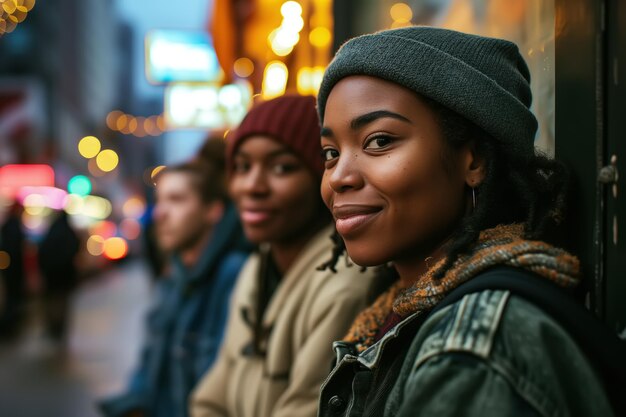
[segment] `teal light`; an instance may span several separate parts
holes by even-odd
[[[82,175],[78,175],[71,178],[68,183],[68,189],[69,193],[76,194],[83,196],[89,195],[92,189],[92,185],[90,179]]]

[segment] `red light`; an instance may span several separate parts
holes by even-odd
[[[117,227],[114,223],[110,221],[105,220],[97,223],[93,225],[90,229],[90,233],[98,235],[106,239],[110,238],[115,236],[117,232]]]
[[[141,226],[137,220],[131,218],[123,219],[120,225],[120,232],[126,239],[131,240],[137,239],[139,237],[141,230]]]
[[[11,164],[0,168],[0,192],[6,195],[10,198],[14,198],[17,193],[22,187],[31,186],[45,186],[54,187],[54,171],[51,166],[43,164]]]

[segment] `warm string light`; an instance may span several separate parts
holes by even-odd
[[[288,68],[282,61],[271,61],[266,67],[264,73],[262,85],[262,97],[266,100],[283,95],[285,93],[288,79]]]
[[[272,51],[278,56],[286,56],[290,54],[295,46],[300,41],[300,32],[304,26],[304,21],[302,17],[302,7],[297,1],[288,1],[282,4],[280,11],[283,17],[281,25],[270,33],[268,37],[268,41]]]
[[[25,20],[29,11],[31,11],[35,4],[35,0],[0,0],[0,35],[14,31],[18,24]]]
[[[114,110],[109,113],[106,118],[106,124],[109,129],[128,135],[132,135],[137,137],[154,136],[158,136],[167,130],[166,127],[163,115],[154,115],[146,117],[142,116],[136,116],[124,113],[118,110]]]

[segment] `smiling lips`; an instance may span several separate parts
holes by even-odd
[[[241,212],[241,218],[243,222],[252,226],[258,225],[263,223],[270,219],[272,213],[268,210],[260,209],[243,209]]]
[[[336,224],[336,230],[344,237],[354,232],[362,226],[369,222],[381,211],[380,207],[360,205],[341,205],[337,206],[333,206],[333,214]]]

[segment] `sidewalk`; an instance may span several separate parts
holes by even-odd
[[[9,345],[0,346],[0,417],[99,417],[93,400],[117,393],[121,390],[138,357],[143,335],[143,319],[149,305],[151,295],[149,274],[144,264],[138,261],[132,261],[118,268],[109,270],[79,288],[73,300],[69,331],[68,349],[66,355],[45,337],[41,320],[35,318],[18,341]]]

